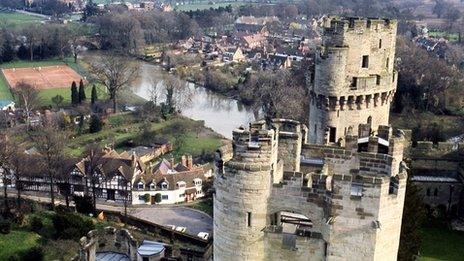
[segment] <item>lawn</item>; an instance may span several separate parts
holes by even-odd
[[[38,246],[41,237],[37,234],[33,232],[24,231],[20,230],[12,230],[8,235],[0,234],[0,260],[11,260],[9,257],[17,253],[25,251],[35,246]]]
[[[208,3],[204,2],[206,3],[195,3],[180,5],[182,4],[177,5],[173,4],[173,6],[174,10],[179,11],[192,11],[208,9],[213,8],[213,9],[217,9],[220,7],[225,7],[230,5],[233,7],[241,6],[250,4],[251,3],[241,2],[230,2],[212,3]]]
[[[453,42],[457,42],[459,39],[459,35],[456,33],[450,33],[442,31],[431,31],[428,33],[430,37],[437,38],[444,38],[448,40]]]
[[[422,230],[423,240],[422,247],[421,247],[419,260],[424,261],[446,260],[450,261],[459,260],[463,260],[464,254],[464,232],[450,231],[450,230],[435,228],[424,228]]]
[[[165,137],[175,144],[175,137],[182,136],[183,138],[182,146],[179,148],[174,147],[172,155],[178,158],[184,154],[190,154],[194,156],[200,155],[204,152],[211,153],[221,146],[221,138],[211,131],[203,126],[198,122],[184,117],[180,117],[158,123],[151,123],[152,137]],[[127,142],[136,140],[139,136],[141,132],[142,122],[135,120],[131,120],[131,115],[127,113],[114,115],[109,118],[107,123],[101,131],[97,133],[86,133],[75,137],[68,142],[68,152],[75,156],[80,156],[84,151],[86,145],[92,143],[97,142],[103,146],[114,143],[117,151],[121,152],[131,148],[126,146]],[[181,126],[186,126],[181,130],[176,130],[174,126]],[[179,135],[179,131],[186,132]]]
[[[37,16],[19,13],[18,12],[0,11],[0,21],[6,21],[6,23],[12,25],[16,27],[24,27],[28,25],[36,23],[40,23],[43,19]]]
[[[61,95],[64,99],[63,103],[60,105],[63,106],[70,105],[71,101],[71,89],[72,88],[69,87],[65,88],[61,88],[42,90],[39,92],[39,96],[41,100],[41,105],[44,106],[56,106],[52,101],[52,97],[54,97],[57,95]],[[97,90],[97,95],[99,99],[103,99],[107,97],[104,87],[98,85]],[[87,100],[90,100],[92,86],[88,85],[85,87],[85,91]]]
[[[212,217],[213,217],[213,199],[211,198],[204,200],[199,199],[201,200],[196,201],[193,203],[189,203],[187,206],[187,207],[199,210],[206,213]]]

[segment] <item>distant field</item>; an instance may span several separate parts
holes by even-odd
[[[9,24],[11,24],[14,26],[23,27],[29,25],[29,24],[40,23],[43,19],[39,17],[15,12],[0,11],[0,21],[5,21]]]
[[[183,5],[180,4],[178,5],[173,4],[173,8],[178,11],[189,11],[202,10],[211,8],[216,9],[220,7],[225,7],[229,5],[233,7],[235,7],[250,4],[249,2],[231,2],[211,3],[211,4],[204,2],[206,3],[187,3]]]
[[[431,31],[428,33],[430,37],[437,38],[444,38],[448,40],[453,42],[457,42],[459,39],[459,35],[456,33],[450,33],[439,31]]]

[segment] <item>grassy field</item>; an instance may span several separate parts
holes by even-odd
[[[174,3],[173,6],[174,10],[179,11],[194,11],[199,10],[210,9],[211,8],[216,9],[220,7],[225,7],[229,5],[233,7],[235,7],[249,4],[251,3],[239,2],[223,2],[219,3],[210,3],[212,4],[206,3],[193,3],[181,5],[180,4],[176,6]]]
[[[16,253],[25,251],[35,246],[39,245],[40,236],[33,232],[24,231],[20,230],[12,230],[8,235],[0,234],[0,260],[11,260],[8,258]]]
[[[419,261],[432,261],[441,260],[454,261],[463,260],[464,254],[464,248],[462,247],[464,244],[464,232],[451,231],[443,229],[433,228],[425,228],[422,230],[423,238],[422,248],[421,246]]]
[[[428,33],[430,37],[437,38],[444,38],[448,40],[453,42],[457,42],[459,39],[459,35],[456,33],[451,33],[440,31],[431,31]]]
[[[186,206],[190,208],[196,209],[206,213],[212,217],[213,217],[213,202],[212,198],[207,198],[209,199],[196,201],[194,203],[190,203],[187,205]]]
[[[5,22],[11,26],[16,27],[24,27],[28,25],[36,23],[40,23],[43,19],[39,17],[31,15],[14,12],[4,11],[0,11],[0,21],[4,21]]]
[[[151,123],[151,129],[153,137],[167,138],[171,143],[175,144],[175,136],[178,134],[175,126],[182,126],[183,144],[181,148],[174,148],[172,155],[179,158],[182,155],[187,153],[196,156],[200,155],[204,152],[211,153],[221,146],[221,138],[213,132],[201,125],[201,123],[184,117],[179,117],[170,120],[158,123]],[[96,142],[103,146],[112,144],[114,142],[117,151],[121,152],[130,148],[125,146],[126,142],[137,140],[141,132],[142,122],[133,121],[127,120],[132,117],[127,113],[114,115],[109,118],[103,129],[97,133],[87,133],[77,136],[69,141],[67,146],[69,153],[75,156],[80,156],[84,151],[87,144]]]

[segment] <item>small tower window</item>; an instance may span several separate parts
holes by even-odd
[[[329,142],[330,142],[334,143],[336,140],[336,128],[334,127],[329,127]]]
[[[378,48],[381,49],[382,47],[382,39],[379,39],[379,43]]]
[[[349,85],[353,88],[356,88],[357,86],[357,80],[358,78],[357,77],[353,77],[351,83],[351,85]]]
[[[388,57],[386,60],[386,68],[389,69],[389,67],[390,61]]]
[[[435,188],[434,191],[434,196],[437,197],[438,195],[438,188]]]
[[[376,77],[376,85],[380,85],[381,81],[381,77],[382,76],[378,75]]]
[[[250,227],[251,227],[251,221],[252,215],[251,217],[251,212],[247,212],[247,226]]]
[[[427,188],[426,195],[429,196],[430,196],[431,192],[430,194],[430,188]]]
[[[369,66],[369,57],[368,55],[364,55],[363,57],[362,55],[362,68],[368,68]]]

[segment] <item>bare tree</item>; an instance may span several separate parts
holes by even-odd
[[[166,74],[163,78],[163,83],[165,87],[166,101],[166,105],[173,110],[181,110],[191,105],[193,96],[193,91],[187,85],[188,83],[170,74]]]
[[[19,146],[15,146],[11,151],[11,155],[9,160],[9,164],[11,169],[11,173],[13,174],[15,182],[15,187],[17,195],[17,206],[19,211],[21,208],[21,194],[23,190],[23,186],[22,179],[27,175],[28,171],[32,164],[29,158],[30,156],[25,154],[23,149]]]
[[[115,113],[117,109],[117,99],[120,92],[128,88],[138,75],[139,71],[139,63],[127,57],[118,55],[114,53],[112,53],[101,57],[98,61],[94,61],[91,66],[99,82],[101,82],[107,89],[109,93],[110,98],[113,103],[113,109]]]
[[[53,209],[55,205],[55,196],[54,187],[55,179],[59,174],[62,165],[65,158],[64,150],[66,142],[66,133],[58,128],[55,124],[51,123],[46,123],[44,127],[37,131],[38,132],[33,133],[31,137],[41,157],[41,162],[47,173],[50,184],[50,193],[51,205]]]
[[[241,88],[244,95],[248,99],[252,101],[255,108],[261,110],[267,120],[277,117],[291,118],[299,120],[305,118],[305,108],[307,108],[305,101],[307,100],[306,95],[305,88],[296,82],[294,77],[290,71],[286,70],[280,70],[276,71],[261,71],[255,74],[250,75],[243,86]]]
[[[84,161],[85,163],[85,175],[88,182],[89,180],[92,191],[92,202],[94,210],[96,209],[96,195],[97,185],[100,182],[97,173],[98,169],[101,164],[101,160],[104,155],[102,148],[97,144],[91,144],[86,147],[85,155],[87,155]],[[88,188],[86,191],[88,192]]]
[[[13,91],[16,96],[18,97],[19,103],[20,106],[23,107],[26,112],[26,123],[28,127],[30,123],[30,115],[33,109],[34,110],[39,104],[40,100],[39,98],[37,89],[33,86],[25,82],[19,82],[15,87]]]
[[[39,43],[41,34],[43,33],[40,26],[34,25],[30,25],[26,27],[25,27],[23,31],[23,34],[26,38],[26,42],[29,49],[29,53],[30,59],[32,62],[34,59],[34,49]]]
[[[4,133],[0,135],[0,169],[2,176],[3,189],[4,194],[5,210],[8,210],[8,196],[7,187],[10,182],[9,178],[11,173],[10,159],[11,159],[14,149],[14,145],[11,141],[9,134],[5,133]]]

